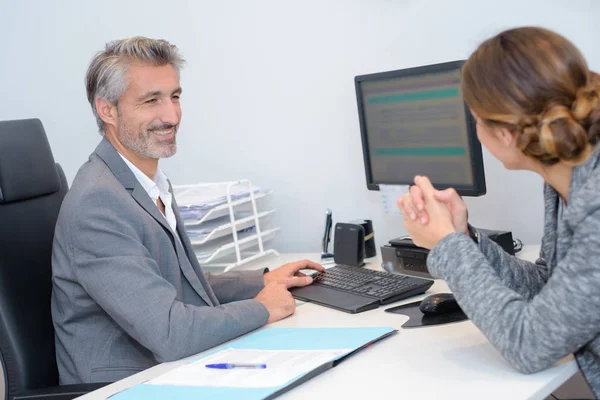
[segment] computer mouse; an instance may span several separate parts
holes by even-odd
[[[428,296],[422,300],[419,307],[420,311],[427,315],[437,315],[446,314],[457,311],[461,310],[453,294],[449,293],[437,293]]]

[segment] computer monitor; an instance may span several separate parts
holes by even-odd
[[[461,88],[461,70],[464,60],[358,76],[355,76],[355,83],[367,185],[369,190],[379,190],[379,184],[412,185],[416,174],[429,177],[436,188],[441,189],[454,187],[460,195],[477,196],[485,194],[486,188],[481,146],[476,136],[475,122],[463,99]]]

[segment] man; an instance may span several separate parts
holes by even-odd
[[[62,205],[56,228],[52,258],[53,272],[52,314],[56,333],[56,353],[61,384],[116,381],[161,362],[179,359],[202,351],[292,314],[296,305],[287,287],[308,285],[312,280],[299,272],[304,267],[320,271],[324,268],[307,260],[285,265],[271,272],[258,271],[229,273],[218,276],[203,274],[181,221],[169,182],[158,166],[158,159],[175,155],[177,131],[181,120],[179,73],[183,61],[176,48],[165,41],[136,37],[111,43],[91,61],[86,77],[87,95],[104,138],[79,171]]]

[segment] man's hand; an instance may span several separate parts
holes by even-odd
[[[284,318],[290,315],[295,311],[296,305],[295,301],[291,294],[288,290],[288,286],[284,283],[278,282],[270,282],[265,287],[254,299],[255,300],[263,304],[269,313],[268,324]]]
[[[466,205],[455,189],[450,188],[442,191],[434,190],[434,198],[446,205],[452,217],[452,222],[454,227],[457,232],[461,232],[468,233],[467,223],[468,221],[468,213]],[[430,218],[425,209],[425,197],[422,189],[418,184],[410,187],[410,194],[398,200],[399,207],[404,209],[408,218],[413,221],[418,220],[423,224],[427,224]],[[416,177],[415,181],[420,177]]]
[[[312,269],[321,272],[325,270],[325,268],[319,264],[308,260],[302,260],[283,265],[276,269],[263,275],[265,286],[272,282],[284,283],[288,288],[304,286],[308,285],[312,283],[312,278],[299,271],[303,269]]]

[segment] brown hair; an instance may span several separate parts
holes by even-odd
[[[486,124],[506,127],[518,134],[517,146],[527,155],[549,165],[562,161],[575,165],[584,162],[600,138],[600,77],[590,71],[584,58],[577,48],[563,36],[543,28],[525,27],[505,31],[481,44],[469,58],[463,69],[462,91],[467,104]]]

